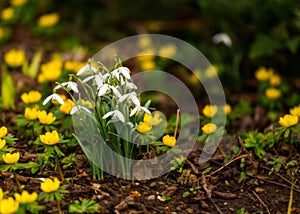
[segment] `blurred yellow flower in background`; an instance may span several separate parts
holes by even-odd
[[[210,118],[214,116],[217,112],[218,108],[216,105],[205,105],[202,111],[202,112],[204,115],[205,116]]]
[[[86,63],[85,62],[75,61],[66,61],[64,65],[65,69],[74,73],[77,73],[80,69],[86,65]]]
[[[9,164],[13,164],[18,162],[20,157],[20,153],[18,152],[14,153],[7,153],[2,155],[2,158],[5,163]]]
[[[10,4],[15,7],[20,7],[27,3],[27,0],[11,0]]]
[[[25,52],[24,50],[20,50],[12,49],[10,50],[4,54],[4,60],[7,65],[13,67],[17,67],[22,66],[25,61],[26,61],[26,57]]]
[[[3,125],[0,129],[0,139],[6,136],[6,135],[8,131],[6,127],[4,126]]]
[[[210,78],[212,78],[218,75],[219,69],[216,65],[212,65],[206,69],[204,73],[205,75],[205,77]]]
[[[255,71],[255,78],[260,81],[264,81],[269,80],[274,71],[272,68],[268,69],[265,69],[267,68],[262,66],[260,67],[259,68],[259,69]]]
[[[212,123],[207,123],[209,124],[205,124],[202,128],[203,133],[207,134],[207,135],[212,133],[216,131],[217,127],[216,125]]]
[[[231,113],[232,109],[230,105],[228,104],[226,104],[223,108],[225,115],[227,115]]]
[[[19,203],[18,201],[13,199],[12,197],[8,197],[7,199],[2,199],[0,203],[0,213],[3,214],[11,214],[17,212],[19,208]]]
[[[0,150],[4,148],[5,147],[6,143],[5,139],[0,139]]]
[[[280,76],[277,74],[271,74],[270,79],[269,78],[270,83],[273,87],[278,86],[280,85],[282,81]]]
[[[41,65],[41,72],[38,76],[38,82],[41,83],[48,81],[54,81],[58,79],[61,76],[63,63],[61,60],[57,59],[55,59]]]
[[[7,21],[13,18],[14,16],[14,8],[12,7],[8,7],[4,9],[3,9],[1,13],[1,19],[5,21]]]
[[[161,57],[170,58],[174,56],[176,54],[177,48],[174,44],[167,44],[163,46],[158,50],[158,53]]]
[[[14,196],[17,202],[18,201],[20,203],[32,203],[36,201],[38,196],[37,192],[34,192],[30,194],[27,192],[29,191],[23,190],[21,194],[17,193],[14,194]]]
[[[300,105],[299,105],[295,107],[290,109],[291,110],[289,110],[291,115],[294,115],[300,117]]]
[[[281,91],[279,89],[273,88],[268,88],[265,92],[265,94],[267,97],[268,98],[271,100],[275,100],[279,98],[281,95]]]
[[[49,145],[53,145],[58,143],[60,139],[58,134],[57,131],[53,131],[51,132],[47,132],[43,135],[40,135],[40,140],[45,144]]]
[[[43,27],[41,28],[46,28],[51,27],[58,23],[58,22],[60,18],[58,13],[48,13],[50,14],[45,14],[39,17],[37,21],[38,26]]]
[[[34,120],[38,119],[39,111],[39,109],[37,107],[31,108],[26,107],[25,110],[24,115],[26,119],[30,120]]]
[[[299,119],[298,120],[298,116],[294,115],[293,115],[288,114],[284,115],[284,117],[280,117],[279,122],[280,125],[284,127],[289,127],[293,126],[297,124]]]
[[[46,178],[45,181],[40,184],[40,187],[43,192],[48,193],[53,192],[59,189],[60,183],[60,182],[56,176],[53,180],[49,178]]]
[[[168,146],[171,147],[175,146],[176,144],[176,138],[174,136],[166,135],[162,138],[162,140],[163,144]]]
[[[41,100],[42,96],[40,92],[38,91],[33,90],[27,93],[23,93],[21,96],[21,100],[26,104],[33,103],[35,103]]]
[[[52,112],[51,112],[47,114],[47,112],[45,111],[39,111],[38,113],[38,117],[41,124],[45,124],[49,125],[53,123],[56,119],[56,116],[55,118]]]

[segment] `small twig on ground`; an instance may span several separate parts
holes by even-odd
[[[256,179],[257,178],[260,180],[274,184],[280,186],[288,188],[292,188],[291,187],[285,184],[282,184],[271,180],[265,179],[261,177],[257,177],[256,175]],[[300,190],[296,189],[294,184],[294,190],[300,193]]]
[[[217,213],[223,214],[223,212],[221,210],[214,201],[211,197],[211,193],[212,189],[209,185],[205,177],[206,176],[202,176],[203,189],[204,189],[207,195],[207,196],[213,204],[217,210],[219,212]]]
[[[281,179],[285,181],[291,185],[293,185],[293,182],[290,181],[286,178],[280,174],[276,172],[273,171],[272,173],[273,173],[277,176],[281,178]],[[261,167],[270,171],[271,171],[271,169],[267,167]],[[298,186],[294,184],[294,188],[295,187],[299,190],[300,189],[299,186]]]
[[[176,124],[174,132],[174,137],[175,139],[177,134],[178,128],[179,118],[180,114],[180,110],[178,109],[177,108],[176,120]]]
[[[237,157],[227,162],[219,168],[212,172],[213,173],[207,174],[210,176],[220,171],[232,163],[240,159],[245,158],[251,156],[251,153],[247,154],[244,154]]]
[[[271,214],[268,207],[267,206],[263,201],[255,192],[256,191],[252,191],[252,192],[260,202],[266,209],[268,214]]]

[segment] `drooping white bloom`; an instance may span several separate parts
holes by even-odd
[[[118,79],[120,82],[120,74],[122,74],[126,79],[130,79],[130,70],[126,67],[120,67],[112,71],[112,75]]]
[[[42,104],[44,105],[48,103],[50,100],[54,100],[58,102],[59,104],[63,105],[64,103],[63,99],[58,95],[58,94],[54,93],[53,94],[47,97]]]
[[[54,88],[54,89],[58,89],[62,87],[66,87],[70,89],[76,93],[78,93],[78,90],[77,83],[71,81],[67,82],[61,83]]]
[[[72,115],[76,113],[81,110],[83,110],[88,113],[91,113],[91,111],[87,108],[83,106],[79,105],[75,105],[72,109],[70,113],[70,115]]]
[[[150,114],[152,113],[146,108],[141,106],[139,99],[137,98],[137,94],[134,92],[132,92],[124,95],[123,95],[119,98],[119,102],[122,102],[128,98],[130,99],[135,106],[132,110],[130,114],[130,117],[134,115],[137,111],[142,110],[147,113]]]
[[[122,86],[125,86],[126,89],[137,89],[137,86],[133,83],[131,82],[127,82],[127,81],[123,83]]]
[[[118,118],[120,121],[124,123],[125,121],[124,115],[118,110],[114,110],[112,111],[111,111],[105,114],[102,118],[103,119],[105,119],[111,116]]]
[[[94,74],[95,73],[97,72],[97,69],[92,66],[88,64],[87,64],[81,68],[77,73],[77,76],[79,76],[86,72],[87,71],[91,70]]]
[[[104,96],[109,89],[113,91],[112,92],[118,97],[122,97],[121,96],[120,92],[116,89],[117,88],[108,84],[104,84],[99,88],[98,95],[99,97]]]
[[[216,44],[223,43],[228,47],[231,47],[232,45],[232,41],[228,34],[224,33],[218,33],[216,34],[212,37],[213,44],[214,43]]]

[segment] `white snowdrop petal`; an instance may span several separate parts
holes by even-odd
[[[130,114],[130,118],[131,117],[134,115],[136,115],[134,114],[138,111],[138,107],[136,107],[133,109],[132,110]]]
[[[101,118],[104,119],[105,119],[114,114],[114,111],[111,111],[107,113]]]
[[[119,110],[115,110],[115,111],[114,115],[122,122],[124,123],[125,121],[125,119],[123,115]]]
[[[57,101],[59,104],[63,105],[64,103],[63,99],[57,94],[53,94],[53,95],[52,99]]]
[[[41,103],[44,105],[48,103],[53,97],[54,94],[53,94],[49,96],[43,101],[45,102]]]
[[[102,97],[101,96],[105,95],[107,90],[108,90],[109,86],[108,84],[105,84],[99,89],[98,96]]]

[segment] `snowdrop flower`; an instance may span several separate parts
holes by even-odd
[[[110,116],[116,117],[117,118],[122,122],[124,123],[125,121],[124,115],[118,110],[114,110],[112,111],[111,111],[105,114],[102,118],[103,119],[105,119],[109,117]]]
[[[213,43],[217,44],[222,43],[224,43],[227,47],[231,47],[232,45],[232,41],[228,34],[224,33],[217,33],[219,34],[215,34],[212,38]]]
[[[79,105],[77,105],[73,107],[70,113],[70,115],[72,115],[76,113],[81,110],[87,111],[86,112],[91,114],[91,111],[87,108],[83,106]]]
[[[137,98],[137,94],[134,92],[133,92],[123,95],[119,98],[119,102],[122,102],[128,98],[134,103],[135,107],[134,110],[133,108],[130,114],[130,117],[134,115],[137,111],[142,110],[147,113],[150,114],[152,113],[146,108],[141,106],[140,103],[139,99]]]
[[[63,99],[58,95],[58,94],[54,93],[53,94],[47,97],[42,104],[44,105],[48,103],[50,100],[54,100],[58,102],[59,104],[63,105],[64,103]]]
[[[87,71],[91,70],[94,74],[95,73],[97,72],[97,69],[92,66],[88,64],[87,64],[81,68],[77,73],[77,76],[79,76],[86,72]]]
[[[120,76],[118,75],[122,74],[126,79],[130,79],[130,70],[126,67],[120,67],[118,68],[113,71],[112,70],[112,75],[114,76],[119,80],[120,80]]]
[[[61,83],[54,88],[54,89],[58,89],[64,86],[64,87],[68,87],[67,88],[72,90],[76,93],[78,93],[78,90],[77,83],[71,81],[67,82]]]
[[[128,89],[137,89],[137,87],[134,83],[128,82],[124,82],[122,85],[122,86],[125,85],[125,88]]]
[[[113,86],[106,84],[105,84],[101,86],[98,92],[98,96],[100,97],[105,95],[108,89],[112,90],[114,94],[118,97],[121,97],[121,95],[119,91]]]

